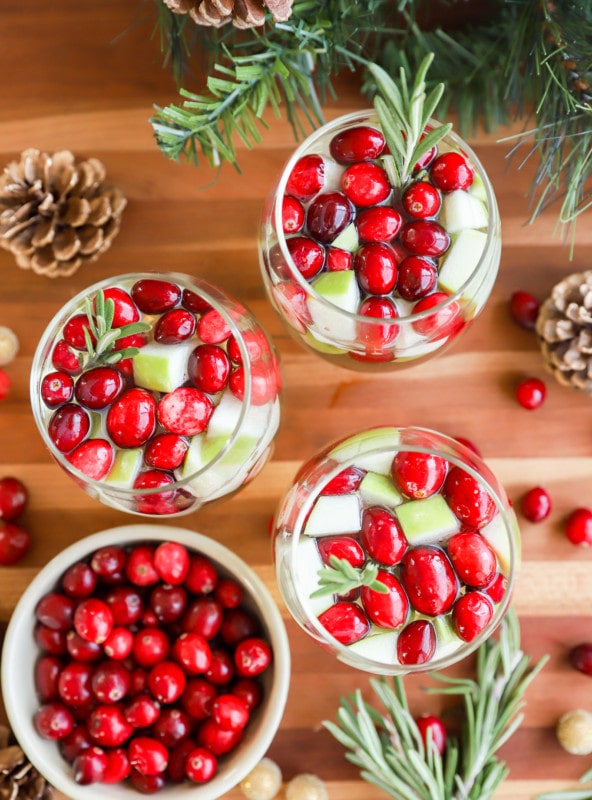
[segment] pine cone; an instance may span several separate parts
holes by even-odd
[[[0,177],[0,245],[13,253],[19,266],[50,277],[71,276],[85,261],[93,261],[108,248],[120,227],[121,215],[127,202],[120,189],[104,185],[105,169],[99,159],[93,158],[76,163],[74,155],[68,151],[57,152],[51,155],[32,148],[21,153],[20,161],[11,162]]]
[[[163,0],[170,10],[178,14],[189,14],[198,25],[218,27],[231,23],[236,27],[243,29],[265,25],[266,17],[266,9],[271,12],[272,17],[275,22],[284,22],[291,17],[293,0]]]
[[[16,742],[10,730],[5,725],[0,725],[0,800],[49,800],[53,795],[53,789],[28,760],[20,747]]]
[[[536,323],[536,330],[545,362],[548,369],[562,385],[575,387],[592,396],[592,270],[581,273],[572,274],[554,287],[549,298],[542,303]]]

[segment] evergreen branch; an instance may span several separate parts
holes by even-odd
[[[519,626],[514,612],[510,610],[501,625],[498,637],[485,642],[477,651],[476,679],[455,678],[432,673],[444,688],[425,689],[429,693],[457,694],[463,701],[464,717],[459,741],[450,740],[442,757],[430,741],[424,745],[416,723],[409,710],[402,679],[371,679],[370,683],[385,710],[380,712],[364,699],[358,690],[351,700],[342,699],[336,722],[325,721],[324,725],[345,748],[347,759],[360,768],[362,778],[379,787],[392,797],[413,800],[489,800],[508,772],[506,765],[497,758],[497,752],[519,726],[522,718],[518,713],[525,690],[547,661],[545,657],[532,667],[520,648]],[[585,800],[585,797],[567,797],[539,797],[537,800]],[[521,678],[516,681],[514,673],[517,668]]]
[[[331,555],[329,559],[330,565],[323,566],[318,572],[318,578],[319,588],[311,594],[312,598],[334,594],[343,595],[358,588],[365,586],[379,593],[388,593],[388,588],[377,577],[379,567],[375,564],[369,562],[362,568],[353,567],[346,559]]]

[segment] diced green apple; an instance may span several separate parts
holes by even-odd
[[[347,350],[336,346],[324,340],[320,334],[308,330],[303,337],[305,343],[315,350],[319,352],[334,355],[342,354],[347,352]]]
[[[359,492],[365,504],[369,506],[373,506],[377,505],[392,508],[401,504],[404,499],[394,485],[390,477],[386,475],[373,472],[368,472],[362,480],[359,486]]]
[[[345,533],[358,533],[361,529],[361,507],[359,497],[353,493],[348,495],[320,495],[315,502],[304,528],[304,534],[313,537],[324,536]]]
[[[147,343],[132,360],[134,381],[136,385],[153,391],[170,392],[184,383],[187,379],[187,366],[190,353],[197,345],[197,341],[193,340],[174,345],[165,345],[158,342]]]
[[[323,273],[313,280],[311,284],[314,290],[320,297],[309,296],[307,303],[313,322],[313,334],[318,333],[332,343],[337,344],[355,342],[357,333],[357,325],[355,320],[347,314],[356,314],[360,301],[360,292],[355,272],[351,270],[344,270]]]
[[[361,469],[387,475],[390,471],[393,457],[400,440],[399,430],[395,427],[378,427],[357,433],[333,448],[327,455],[340,463],[352,462]]]
[[[334,597],[330,594],[312,598],[311,594],[318,589],[318,572],[324,566],[314,539],[304,537],[295,542],[292,553],[293,561],[293,581],[301,601],[311,615],[316,617],[328,608],[334,603]]]
[[[359,242],[358,232],[355,223],[351,222],[331,243],[332,248],[333,247],[352,252],[358,248]]]
[[[436,650],[432,660],[445,658],[456,651],[463,643],[454,630],[451,620],[450,615],[441,615],[434,617],[430,617],[430,620],[434,626],[436,637]]]
[[[360,640],[348,646],[347,650],[356,654],[360,657],[385,665],[393,665],[396,661],[398,631],[392,630],[385,630],[381,632],[376,628],[376,632],[371,632],[366,636]]]
[[[405,536],[411,545],[439,543],[443,538],[451,535],[459,530],[459,522],[441,494],[435,494],[428,498],[408,501],[397,507],[395,513]]]
[[[480,200],[484,203],[487,203],[487,193],[486,189],[485,184],[481,176],[476,172],[475,172],[472,184],[471,185],[468,190],[469,193],[474,196]]]
[[[498,513],[487,525],[480,529],[480,533],[487,541],[495,553],[498,560],[500,571],[507,576],[510,573],[512,561],[512,547],[509,534],[502,514]],[[513,531],[513,538],[516,561],[518,566],[520,558],[519,545],[519,531],[517,521],[513,514],[511,520]]]
[[[107,484],[125,487],[132,486],[135,479],[141,467],[143,458],[143,452],[141,448],[135,448],[133,449],[122,449],[117,451],[111,468],[104,480]]]
[[[484,203],[476,196],[460,188],[443,195],[443,212],[446,229],[451,235],[465,229],[482,229],[487,227],[488,221],[488,215]]]
[[[487,239],[487,234],[482,231],[471,229],[466,229],[460,231],[452,237],[452,242],[440,269],[438,279],[440,288],[451,293],[457,292],[472,276],[483,254]]]

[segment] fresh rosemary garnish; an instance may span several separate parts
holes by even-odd
[[[451,123],[444,124],[426,132],[426,127],[443,95],[444,83],[437,84],[427,95],[425,78],[434,56],[430,52],[422,61],[417,71],[413,85],[409,88],[405,70],[401,68],[400,73],[399,85],[389,76],[387,72],[375,63],[369,63],[368,69],[376,84],[377,92],[374,98],[374,105],[390,154],[383,157],[385,168],[396,186],[404,186],[410,180],[415,165],[421,157],[449,133],[452,127]]]
[[[590,784],[585,788],[572,788],[565,790],[554,791],[537,795],[533,800],[592,800],[592,786]],[[588,769],[579,779],[579,784],[592,783],[592,769]]]
[[[89,325],[83,327],[87,354],[84,368],[105,364],[114,364],[138,354],[140,349],[136,347],[126,347],[118,350],[114,349],[117,342],[124,338],[135,334],[147,332],[151,327],[149,323],[137,322],[114,328],[112,327],[114,318],[115,306],[114,301],[110,298],[106,298],[102,289],[96,292],[94,305],[89,297],[85,297],[85,311]]]
[[[533,667],[529,667],[529,657],[520,650],[519,622],[511,609],[502,621],[498,637],[486,641],[477,651],[475,679],[450,677],[439,672],[431,675],[444,685],[425,690],[429,693],[456,695],[463,700],[464,718],[458,739],[449,736],[443,756],[431,743],[426,747],[408,705],[403,679],[372,679],[370,683],[386,711],[380,711],[364,700],[359,689],[351,699],[342,699],[336,722],[327,721],[323,724],[347,750],[346,758],[360,768],[362,778],[398,800],[489,800],[508,772],[506,765],[496,757],[497,750],[513,735],[522,722],[522,697],[527,687],[548,660],[545,656]]]
[[[365,586],[380,593],[387,593],[388,589],[385,584],[377,579],[379,568],[376,564],[369,562],[363,567],[359,568],[352,566],[346,559],[331,555],[329,559],[330,564],[325,566],[318,570],[319,588],[310,595],[314,598],[331,594],[344,595],[353,590]]]

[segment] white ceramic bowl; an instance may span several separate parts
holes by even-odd
[[[207,556],[218,566],[221,575],[232,576],[241,583],[245,592],[244,605],[260,617],[264,633],[273,649],[273,663],[264,675],[264,694],[261,704],[252,716],[242,741],[234,751],[220,759],[219,772],[209,783],[199,785],[188,782],[169,784],[157,794],[161,798],[184,797],[188,800],[214,800],[229,791],[245,777],[266,753],[280,724],[287,698],[290,676],[290,654],[288,638],[281,615],[265,585],[245,562],[223,545],[199,533],[170,526],[139,524],[110,529],[84,538],[59,553],[41,570],[22,595],[11,618],[4,641],[1,670],[2,690],[7,715],[16,738],[32,763],[53,786],[72,800],[129,800],[142,794],[128,782],[112,785],[98,783],[82,786],[74,781],[70,766],[60,755],[57,743],[41,738],[33,725],[34,714],[39,706],[34,681],[34,666],[40,651],[33,637],[36,605],[41,597],[55,587],[64,571],[73,563],[87,557],[100,547],[111,544],[130,545],[145,541],[175,541]]]

